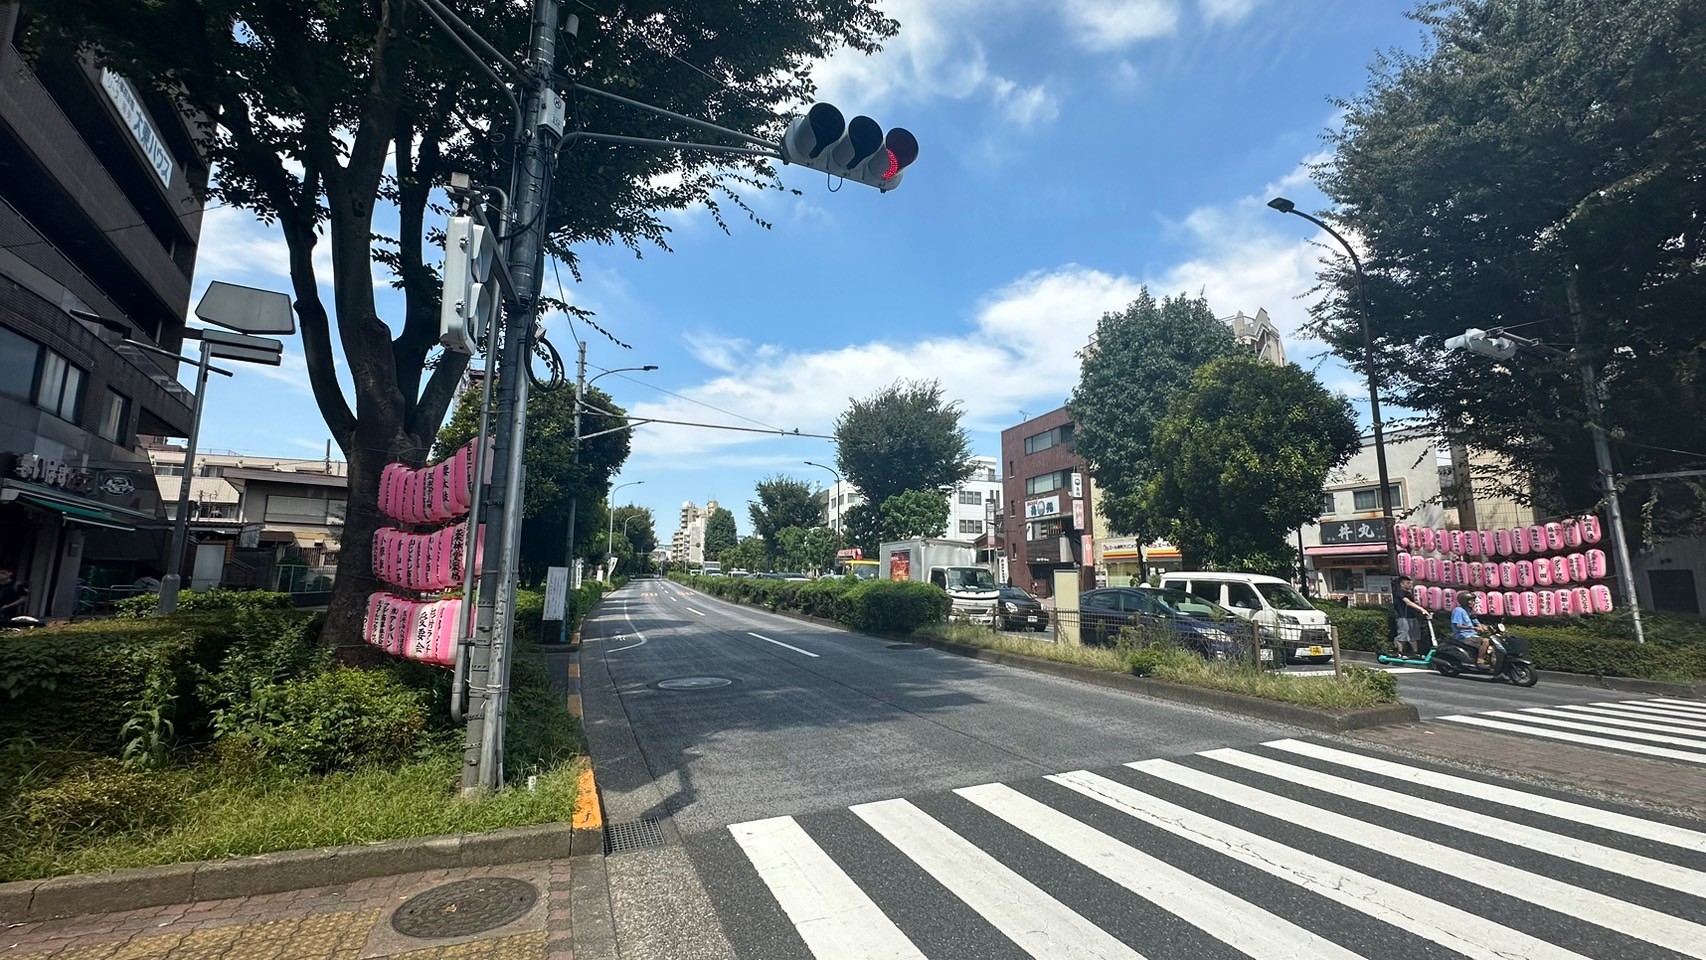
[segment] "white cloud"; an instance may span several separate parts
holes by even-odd
[[[1138,41],[1171,35],[1178,28],[1179,10],[1176,0],[1066,0],[1062,8],[1062,14],[1076,41],[1085,48],[1095,51],[1105,51],[1121,49]]]
[[[1199,6],[1205,18],[1211,22],[1237,22],[1249,14],[1259,4],[1260,0],[1198,0]]]
[[[1007,118],[1022,129],[1029,129],[1041,123],[1048,123],[1057,118],[1060,112],[1060,101],[1058,96],[1048,90],[1044,84],[1027,87],[1021,87],[1012,81],[1002,78],[997,78],[992,82],[993,96]]]

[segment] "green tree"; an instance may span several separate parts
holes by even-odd
[[[617,569],[626,573],[644,572],[650,569],[650,553],[657,545],[651,509],[634,504],[616,507],[613,525],[609,529],[613,533],[615,552],[618,558]]]
[[[703,555],[707,557],[718,557],[723,550],[737,546],[738,538],[735,520],[731,510],[718,506],[707,519],[703,548]]]
[[[1200,569],[1205,563],[1228,567],[1242,560],[1283,553],[1288,533],[1319,516],[1322,489],[1331,470],[1345,463],[1360,447],[1359,432],[1348,401],[1327,391],[1312,374],[1294,366],[1274,366],[1253,357],[1237,356],[1215,360],[1202,367],[1154,430],[1152,446],[1156,467],[1139,496],[1142,513],[1179,545],[1186,569]]]
[[[797,526],[790,526],[779,531],[770,546],[777,569],[789,572],[802,571],[808,566],[803,549],[807,533],[807,529]]]
[[[946,531],[951,511],[943,493],[923,490],[909,490],[889,498],[881,505],[883,540],[888,541],[903,540],[922,537],[942,537]]]
[[[610,485],[610,480],[630,455],[630,432],[614,429],[625,423],[625,410],[597,387],[587,389],[587,403],[620,416],[582,413],[582,432],[616,431],[583,441],[579,465],[575,463],[573,435],[573,389],[532,392],[523,458],[526,470],[520,555],[522,578],[528,582],[542,581],[549,566],[563,564],[570,501],[578,496],[579,508],[576,530],[576,557],[596,563],[603,552],[605,510],[602,504]],[[433,455],[441,458],[477,437],[481,388],[472,386],[460,395],[451,417],[438,432]]]
[[[963,412],[957,402],[944,401],[942,387],[937,381],[898,381],[867,398],[855,400],[835,423],[838,466],[848,482],[857,487],[869,503],[880,504],[909,490],[931,490],[951,486],[968,477],[973,469],[969,437],[961,424]]]
[[[738,569],[750,572],[767,572],[770,567],[766,548],[762,540],[752,535],[741,539],[738,545],[722,550],[716,556],[723,566],[725,573]]]
[[[868,556],[874,556],[884,538],[882,513],[878,507],[867,502],[856,505],[845,512],[843,518],[846,540],[849,546],[860,548]]]
[[[1085,460],[1102,493],[1101,508],[1115,530],[1144,538],[1157,534],[1156,521],[1143,512],[1141,492],[1160,465],[1153,448],[1155,430],[1173,398],[1187,387],[1198,368],[1213,360],[1234,354],[1238,348],[1228,326],[1216,318],[1205,298],[1168,297],[1156,302],[1146,287],[1124,311],[1106,314],[1098,321],[1094,349],[1087,352],[1081,367],[1081,378],[1067,406],[1075,424],[1071,447]]]
[[[774,545],[777,533],[790,527],[807,528],[821,524],[821,510],[816,496],[809,485],[801,481],[782,476],[771,476],[756,484],[757,500],[748,504],[749,514],[755,534]]]
[[[310,386],[327,426],[347,458],[349,499],[338,575],[322,635],[330,645],[351,644],[360,632],[366,598],[377,585],[370,571],[371,534],[382,522],[376,503],[380,471],[387,462],[422,463],[457,389],[467,358],[437,351],[439,287],[432,193],[458,170],[485,184],[507,184],[512,146],[510,104],[415,4],[390,0],[187,0],[118,4],[102,0],[54,0],[30,6],[31,43],[62,56],[93,51],[101,64],[154,89],[198,121],[200,158],[219,172],[211,198],[279,226],[286,247]],[[583,16],[578,39],[560,66],[573,78],[750,132],[776,134],[814,88],[803,65],[844,47],[868,53],[898,28],[869,0],[680,0]],[[752,215],[734,189],[778,186],[767,161],[693,152],[572,146],[555,154],[556,176],[568,186],[551,194],[542,225],[550,252],[575,268],[575,247],[592,242],[667,249],[663,211],[702,203],[721,224],[723,199]],[[528,4],[496,0],[456,0],[457,11],[513,62],[524,63],[531,18]],[[655,122],[618,106],[580,96],[574,100],[576,124],[598,131],[654,134]],[[383,266],[406,304],[395,316],[381,316],[375,298],[375,264]],[[374,218],[382,203],[395,206],[400,230],[388,237]],[[323,240],[329,244],[331,277],[317,274],[315,250]],[[353,388],[353,399],[340,387],[334,337]]]
[[[1502,457],[1497,473],[1476,477],[1481,486],[1535,499],[1546,514],[1578,513],[1600,500],[1578,363],[1529,350],[1504,363],[1469,354],[1441,355],[1442,342],[1469,327],[1521,327],[1515,332],[1579,351],[1603,371],[1606,412],[1622,472],[1642,473],[1706,467],[1706,417],[1677,413],[1706,410],[1706,350],[1699,313],[1706,291],[1706,75],[1706,19],[1697,0],[1458,0],[1421,4],[1413,15],[1432,36],[1419,53],[1389,52],[1373,63],[1367,89],[1343,103],[1343,129],[1329,136],[1336,153],[1315,175],[1334,207],[1328,218],[1358,240],[1368,276],[1367,305],[1379,353],[1377,374],[1390,401],[1425,414],[1443,432]],[[1326,296],[1314,309],[1319,328],[1347,361],[1363,363],[1353,272],[1342,262],[1322,274]],[[1676,486],[1656,511],[1660,531],[1697,528],[1706,522],[1706,488]],[[1581,306],[1579,330],[1568,299],[1573,284]]]
[[[836,553],[842,548],[843,540],[839,534],[827,527],[815,525],[806,531],[801,546],[802,568],[822,573],[833,569]]]

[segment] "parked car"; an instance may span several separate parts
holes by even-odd
[[[1333,629],[1327,616],[1284,579],[1259,574],[1228,572],[1176,572],[1163,575],[1161,588],[1186,591],[1223,607],[1240,617],[1258,624],[1263,631],[1264,644],[1284,649],[1287,663],[1309,663],[1332,662]]]
[[[1081,641],[1087,645],[1112,646],[1122,628],[1128,626],[1148,626],[1165,629],[1176,643],[1211,660],[1239,659],[1245,656],[1250,627],[1231,611],[1217,604],[1184,591],[1142,587],[1120,587],[1090,590],[1080,595]]]
[[[797,572],[776,573],[775,578],[786,581],[809,582],[810,578],[803,573]]]
[[[1047,629],[1050,623],[1048,611],[1037,598],[1020,588],[1013,586],[1000,586],[996,618],[997,628],[1003,630],[1027,630],[1042,631]]]

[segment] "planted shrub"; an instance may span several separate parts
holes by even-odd
[[[193,614],[247,609],[252,610],[270,609],[288,610],[294,607],[292,594],[282,592],[223,590],[218,589],[199,593],[187,591],[179,595],[177,614]],[[153,617],[159,600],[155,594],[142,594],[117,602],[114,606],[114,619],[145,619]]]
[[[257,690],[255,699],[241,711],[229,715],[233,721],[222,726],[221,734],[251,741],[260,757],[280,767],[320,773],[377,765],[388,766],[413,756],[427,727],[425,707],[419,693],[406,687],[388,672],[339,669]]]
[[[858,629],[881,631],[909,632],[926,624],[947,621],[951,607],[951,600],[945,591],[931,584],[874,580],[860,583],[845,594],[846,611],[845,622]]]
[[[110,758],[103,758],[74,770],[50,785],[33,790],[23,796],[20,805],[25,820],[34,828],[72,833],[102,834],[161,825],[172,820],[176,805],[169,781],[157,775],[128,769]]]

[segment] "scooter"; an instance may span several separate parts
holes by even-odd
[[[1527,658],[1528,644],[1526,640],[1506,633],[1503,624],[1496,625],[1489,650],[1491,664],[1483,666],[1478,663],[1479,641],[1452,639],[1440,646],[1434,636],[1431,620],[1429,626],[1430,639],[1434,644],[1425,656],[1418,658],[1379,654],[1376,660],[1383,664],[1436,669],[1443,676],[1454,677],[1464,674],[1505,678],[1515,686],[1532,687],[1538,682],[1538,672]]]

